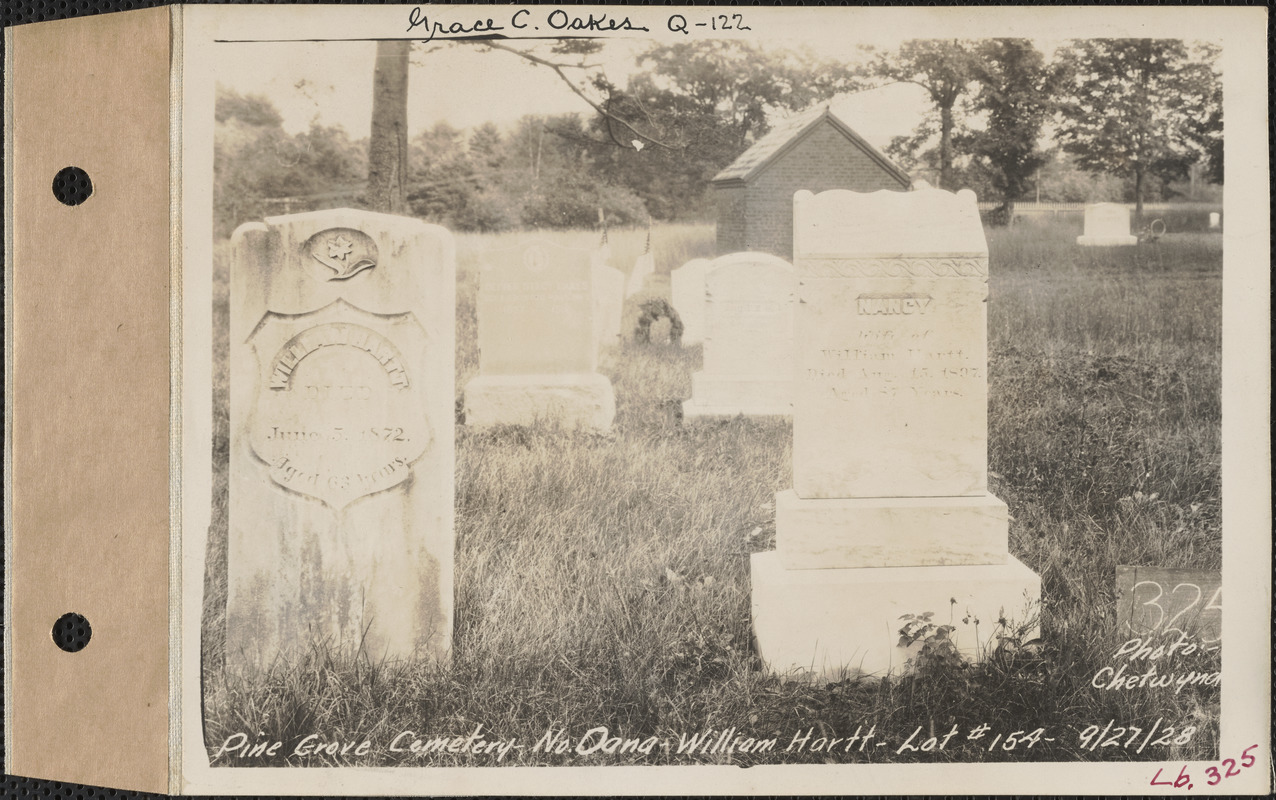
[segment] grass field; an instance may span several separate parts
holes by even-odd
[[[1174,234],[1130,248],[1080,248],[1073,241],[1079,230],[1062,225],[990,230],[989,369],[990,489],[1011,507],[1010,552],[1042,576],[1041,644],[999,652],[979,666],[951,665],[887,679],[808,683],[766,674],[751,649],[748,554],[774,547],[774,494],[791,486],[791,425],[743,419],[683,426],[675,412],[701,359],[700,349],[628,342],[603,360],[618,401],[614,430],[605,436],[543,427],[456,431],[456,629],[452,665],[368,664],[316,647],[308,658],[252,677],[226,675],[219,656],[225,588],[225,497],[215,496],[205,606],[205,722],[210,755],[234,732],[285,744],[275,758],[215,758],[215,765],[423,765],[789,763],[913,761],[1202,759],[1216,757],[1219,688],[1204,685],[1109,692],[1091,684],[1125,639],[1114,620],[1114,568],[1119,564],[1218,569],[1221,564],[1220,470],[1221,236],[1205,233]],[[458,236],[457,394],[477,370],[474,309],[476,251],[515,241],[508,236]],[[466,737],[480,724],[487,739],[519,741],[503,758],[387,751],[398,733]],[[713,251],[712,226],[659,227],[652,233],[658,273]],[[690,735],[725,730],[779,745],[759,753],[678,753]],[[1174,725],[1176,735],[1139,753],[1123,744],[1100,747],[1090,725],[1126,728]],[[870,729],[891,747],[835,753],[787,747],[796,733],[839,738]],[[372,741],[369,755],[293,755],[294,744],[312,733],[327,741]],[[613,264],[626,271],[642,249],[646,231],[613,231]],[[914,732],[941,737],[955,726],[963,733],[947,747],[929,752],[897,750]],[[987,745],[993,734],[1041,729],[1043,740],[1008,751]],[[1218,653],[1158,665],[1165,671],[1218,670]],[[214,459],[224,470],[226,429],[223,376]],[[648,746],[611,747],[597,730]],[[581,738],[605,745],[585,756],[574,751]],[[597,233],[565,236],[579,247],[597,243]],[[217,251],[219,275],[227,268],[224,242]],[[216,300],[219,325],[225,321],[225,293]],[[968,741],[965,733],[983,725],[987,737]],[[224,338],[217,359],[224,371]]]

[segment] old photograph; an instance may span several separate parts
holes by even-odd
[[[215,7],[189,11],[184,119],[187,172],[187,320],[184,461],[185,656],[184,759],[210,774],[294,776],[314,768],[558,768],[668,768],[942,764],[1147,763],[1141,791],[1186,785],[1178,765],[1197,761],[1247,770],[1267,744],[1237,752],[1222,737],[1223,650],[1223,497],[1225,185],[1244,179],[1224,157],[1226,37],[1208,29],[1143,36],[1133,24],[1096,36],[1053,25],[897,25],[852,9],[806,9],[781,23],[774,10],[407,6],[377,11],[384,36],[366,35],[351,9],[272,9],[236,22]]]

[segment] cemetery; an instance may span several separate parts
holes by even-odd
[[[214,243],[213,521],[207,537],[202,640],[205,741],[215,765],[244,766],[242,731],[291,745],[252,766],[459,766],[443,733],[525,744],[501,750],[502,766],[824,763],[827,747],[801,735],[874,736],[893,745],[871,754],[846,748],[839,761],[916,761],[951,729],[1034,732],[1016,760],[1090,760],[1131,756],[1092,748],[1075,733],[1105,719],[1173,719],[1195,733],[1149,759],[1215,757],[1220,625],[1209,647],[1179,648],[1174,673],[1205,676],[1122,694],[1118,671],[1148,644],[1150,620],[1133,574],[1155,575],[1160,587],[1188,568],[1204,594],[1221,564],[1221,239],[1217,214],[1141,241],[1125,204],[1087,203],[1084,213],[1016,225],[983,218],[974,191],[928,188],[856,133],[828,104],[816,103],[748,143],[705,187],[717,202],[717,223],[628,218],[559,225],[527,224],[473,229],[423,222],[428,215],[331,208],[243,220]],[[374,743],[362,753],[292,746],[319,731],[355,735]],[[964,745],[945,761],[1005,760],[1009,748]]]
[[[1061,691],[1098,710],[1112,693],[1088,684],[1126,640],[1098,622],[1117,564],[1201,565],[1217,518],[1217,316],[1202,316],[1183,291],[1218,285],[1218,242],[1207,234],[1170,235],[1151,251],[1120,247],[1118,261],[1090,255],[1071,226],[1036,232],[934,229],[910,238],[920,252],[906,263],[862,257],[881,242],[799,240],[797,254],[782,290],[796,295],[793,411],[686,419],[669,410],[696,397],[695,375],[710,367],[711,311],[702,344],[671,345],[657,328],[645,344],[624,330],[616,345],[596,343],[596,285],[561,292],[577,308],[540,335],[572,327],[587,346],[545,356],[500,348],[544,371],[566,362],[574,375],[596,374],[613,387],[615,413],[606,432],[575,411],[575,425],[533,416],[516,424],[471,424],[467,408],[457,415],[454,471],[430,466],[451,433],[452,403],[489,374],[507,382],[545,373],[483,370],[484,270],[525,270],[526,237],[455,237],[455,364],[430,347],[448,335],[401,321],[427,312],[347,283],[390,273],[384,236],[405,236],[444,273],[451,251],[444,234],[355,212],[268,222],[245,230],[238,250],[219,250],[225,270],[240,258],[302,270],[316,288],[310,298],[262,300],[290,326],[260,329],[249,345],[285,358],[257,361],[266,395],[276,372],[312,385],[327,426],[388,427],[359,417],[357,398],[427,404],[423,427],[404,426],[403,438],[431,441],[427,450],[383,440],[368,448],[366,470],[351,465],[352,489],[312,490],[333,462],[284,406],[234,394],[230,458],[251,463],[252,480],[230,493],[230,541],[211,539],[211,562],[229,567],[229,614],[261,619],[264,608],[289,610],[286,594],[330,591],[313,579],[338,563],[341,579],[398,580],[423,594],[371,600],[415,610],[361,641],[386,659],[342,656],[338,644],[362,623],[335,613],[328,637],[298,641],[296,622],[241,628],[234,639],[208,636],[209,662],[237,670],[235,654],[290,643],[295,660],[254,673],[210,671],[209,742],[222,742],[238,724],[216,711],[250,701],[263,709],[252,723],[283,741],[293,735],[292,706],[320,724],[397,733],[416,722],[394,709],[411,697],[429,697],[434,718],[463,713],[504,734],[537,741],[550,719],[596,720],[627,736],[668,735],[703,725],[703,714],[745,722],[757,737],[789,730],[793,707],[843,708],[907,739],[914,721],[944,707],[958,718],[1059,726],[1069,719],[1054,703]],[[712,228],[656,228],[657,271],[673,272],[698,258],[712,275]],[[318,257],[289,262],[276,254],[336,229],[334,250],[377,263],[345,279]],[[557,236],[571,283],[599,273],[596,231]],[[934,372],[914,383],[907,338],[925,332]],[[311,530],[317,550],[262,532],[284,517]],[[610,249],[632,263],[646,234],[639,229],[612,231]],[[382,756],[373,761],[337,757],[333,763],[450,763],[446,754]],[[1189,708],[1203,687],[1157,692],[1159,708]],[[415,503],[454,479],[455,524],[440,516],[452,504]],[[447,638],[452,647],[406,660],[391,654]],[[263,585],[246,546],[268,556],[276,576]],[[837,436],[881,437],[900,446],[847,447]],[[280,555],[307,566],[288,583],[277,580]],[[324,551],[358,521],[361,546]],[[456,628],[419,624],[431,600]],[[612,763],[666,763],[658,750],[616,757]],[[1064,267],[1047,275],[1033,265],[1044,245]],[[982,688],[992,681],[1012,693],[1014,713]],[[514,763],[582,763],[568,758],[526,754]],[[1140,432],[1169,414],[1163,435],[1149,440]],[[739,763],[771,763],[772,753],[736,754]],[[343,349],[356,325],[378,334]],[[415,539],[422,550],[410,560],[397,549]],[[331,378],[333,370],[358,370],[359,381]],[[914,396],[906,401],[879,394],[889,386]],[[568,701],[589,684],[605,693]],[[866,385],[848,370],[868,364]],[[291,509],[272,486],[289,486]],[[514,700],[535,688],[542,700]],[[409,390],[395,388],[402,367]],[[425,562],[429,575],[406,575]]]

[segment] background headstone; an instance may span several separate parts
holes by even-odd
[[[703,370],[692,375],[692,397],[683,403],[684,418],[748,415],[788,415],[792,413],[793,359],[793,320],[796,284],[792,265],[775,255],[749,252],[723,255],[705,266],[705,313]]]
[[[987,492],[987,381],[986,314],[988,255],[974,194],[929,190],[860,194],[841,190],[795,196],[795,267],[799,278],[795,343],[793,489],[777,494],[777,550],[752,556],[754,630],[764,659],[776,669],[855,670],[875,674],[901,668],[910,653],[898,644],[901,615],[932,612],[938,624],[950,624],[950,617],[1021,618],[1030,599],[1039,596],[1039,578],[1007,554],[1007,506]],[[952,634],[960,650],[974,658],[996,624]]]
[[[1219,229],[1221,226],[1221,214],[1218,212],[1209,212],[1209,229]]]
[[[595,251],[595,262],[593,266],[594,317],[595,334],[599,349],[618,346],[620,342],[622,333],[622,320],[626,277],[623,272],[607,265],[608,250]]]
[[[453,532],[455,265],[452,237],[446,230],[401,217],[344,209],[273,218],[243,226],[234,233],[230,296],[230,422],[227,662],[238,667],[265,667],[281,656],[286,662],[319,643],[347,656],[359,653],[375,662],[388,658],[446,657],[450,650],[453,612]]]
[[[1113,203],[1086,204],[1084,215],[1084,233],[1077,238],[1077,244],[1085,246],[1125,246],[1137,244],[1138,238],[1130,233],[1130,220],[1129,209],[1122,205]]]
[[[625,291],[625,298],[631,297],[643,291],[646,281],[655,271],[654,255],[650,252],[646,252],[637,258],[628,278]]]
[[[464,402],[466,425],[531,424],[539,419],[573,427],[609,428],[615,412],[614,395],[609,379],[596,373],[600,331],[595,326],[595,309],[599,302],[594,287],[596,253],[586,250],[563,247],[551,242],[539,240],[509,248],[490,250],[480,255],[481,264],[478,299],[479,376],[466,385]]]
[[[682,343],[687,346],[702,343],[704,334],[705,300],[705,270],[711,261],[699,257],[670,272],[672,304],[684,324]]]

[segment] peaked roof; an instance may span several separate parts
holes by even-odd
[[[779,123],[768,133],[752,145],[731,164],[718,173],[710,182],[745,181],[760,172],[799,141],[822,121],[826,119],[855,145],[862,150],[906,187],[911,186],[911,178],[907,173],[856,133],[832,111],[829,103],[825,101]]]

